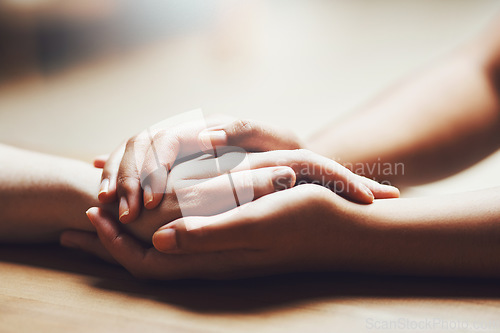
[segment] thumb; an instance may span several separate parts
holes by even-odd
[[[178,219],[158,229],[153,236],[153,243],[155,248],[161,252],[171,254],[179,254],[209,252],[214,252],[255,248],[259,246],[258,238],[255,232],[258,228],[255,227],[255,223],[244,217],[241,213],[241,206],[231,211],[212,216],[191,216]]]
[[[302,148],[299,140],[291,131],[265,124],[261,122],[250,120],[238,120],[227,124],[206,129],[199,134],[198,138],[198,142],[202,151],[212,150],[217,146],[235,146],[243,148],[249,151],[289,150]]]

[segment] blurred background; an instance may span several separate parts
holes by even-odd
[[[0,142],[26,148],[90,161],[94,155],[110,152],[123,140],[144,128],[172,115],[202,107],[205,114],[224,113],[239,117],[258,119],[291,128],[304,138],[331,121],[355,109],[402,77],[422,69],[480,31],[500,10],[499,0],[422,0],[416,1],[394,0],[307,0],[140,0],[0,0]],[[500,177],[497,173],[500,154],[495,154],[475,167],[447,180],[412,189],[406,195],[442,193],[500,185]]]

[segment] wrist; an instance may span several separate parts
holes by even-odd
[[[500,228],[497,223],[500,209],[496,209],[499,195],[496,189],[482,191],[434,197],[376,200],[373,204],[364,206],[358,205],[358,223],[366,233],[364,250],[356,265],[356,271],[375,273],[413,275],[472,276],[500,276],[500,260],[497,255],[500,251]]]
[[[86,210],[91,207],[100,206],[97,196],[99,186],[101,171],[92,167],[88,164],[80,162],[75,162],[71,169],[62,177],[60,188],[57,196],[62,199],[59,203],[59,207],[57,219],[61,230],[72,229],[91,231],[95,230],[85,214]]]
[[[302,248],[305,257],[311,269],[339,271],[361,271],[366,264],[370,260],[372,248],[377,244],[376,238],[381,236],[371,224],[372,218],[365,210],[367,206],[374,206],[354,203],[343,198],[329,190],[320,186],[312,185],[316,190],[310,198],[308,205],[311,209],[307,219],[313,222],[309,227],[311,234],[307,237],[301,237],[304,241]]]
[[[60,231],[70,228],[74,228],[82,230],[92,230],[90,225],[85,216],[85,210],[89,207],[97,204],[96,193],[100,172],[89,165],[80,161],[37,153],[6,146],[0,146],[0,161],[2,172],[0,176],[0,200],[3,204],[3,208],[0,212],[0,242],[40,242],[57,240]]]

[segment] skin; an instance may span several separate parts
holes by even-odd
[[[213,152],[214,147],[218,146],[205,139],[202,133],[206,127],[215,130],[230,122],[230,117],[218,115],[210,117],[206,121],[193,121],[170,128],[150,128],[129,139],[119,147],[108,157],[95,160],[95,165],[103,167],[99,196],[100,203],[119,202],[119,218],[122,223],[131,223],[140,215],[142,205],[147,209],[154,209],[161,203],[165,189],[169,171],[177,160],[204,151]],[[246,151],[265,151],[275,149],[297,149],[301,147],[295,136],[291,132],[277,128],[268,131],[267,136],[273,137],[273,141],[263,140],[255,140],[256,135],[252,131],[252,127],[246,128],[246,122],[235,121],[231,134],[236,140],[229,145],[246,149]],[[372,199],[364,199],[370,203]],[[263,131],[268,127],[262,126]]]
[[[370,165],[377,163],[404,164],[404,173],[386,175],[375,169],[364,168],[364,175],[379,181],[387,180],[399,187],[420,184],[449,176],[468,167],[497,150],[500,143],[499,93],[500,89],[500,39],[498,35],[500,20],[496,19],[480,36],[461,47],[443,60],[431,65],[428,69],[401,81],[344,120],[330,125],[315,135],[307,143],[308,148],[322,155],[330,157],[355,169],[357,165]],[[343,144],[331,144],[339,142]]]
[[[214,215],[224,212],[237,206],[230,181],[237,192],[238,203],[242,205],[252,200],[293,186],[296,181],[314,180],[324,185],[336,180],[351,189],[350,195],[356,196],[355,190],[362,185],[371,188],[377,197],[394,197],[400,195],[396,188],[386,186],[382,186],[371,180],[355,175],[337,163],[313,153],[297,150],[247,154],[232,152],[216,158],[209,155],[203,155],[180,164],[173,168],[168,181],[164,199],[156,210],[147,210],[132,224],[127,225],[123,228],[142,242],[151,244],[152,236],[157,229],[167,223],[186,215]],[[96,232],[83,213],[90,207],[98,206],[116,219],[119,211],[115,205],[98,203],[97,196],[101,172],[90,165],[82,162],[23,150],[0,144],[0,199],[2,206],[0,213],[0,242],[6,243],[50,242],[58,239],[62,231],[69,229]],[[297,165],[306,165],[308,169],[327,168],[331,171],[326,179],[319,174],[302,175],[298,173]],[[231,161],[241,162],[246,155],[247,163],[241,163],[234,169]],[[66,238],[65,245],[70,245],[76,243]],[[231,181],[226,173],[231,170]]]
[[[411,274],[493,277],[500,276],[499,247],[500,189],[496,188],[475,192],[424,198],[375,200],[371,205],[356,204],[318,185],[306,184],[268,195],[224,213],[208,216],[195,216],[176,219],[160,228],[153,236],[154,248],[144,245],[125,230],[123,225],[101,208],[93,208],[87,213],[98,234],[71,231],[62,235],[61,242],[119,262],[136,276],[143,278],[168,279],[195,277],[220,279],[261,275],[293,271],[332,270]],[[379,179],[384,176],[393,183],[404,185],[421,183],[455,173],[498,149],[500,141],[499,98],[500,39],[496,36],[500,24],[494,23],[486,32],[441,63],[421,74],[402,83],[363,108],[351,118],[331,126],[305,144],[313,150],[351,165],[381,161],[385,163],[405,163],[405,175],[385,175],[370,171],[369,176]],[[278,148],[282,145],[301,145],[292,138],[283,140],[274,127],[248,121],[235,121],[190,137],[201,145],[208,140],[215,146],[238,145],[238,136],[253,145]],[[143,195],[137,182],[135,195],[139,198]],[[193,223],[202,227],[186,228]],[[123,163],[125,154],[117,159]],[[162,140],[166,137],[160,135],[155,139]]]
[[[32,152],[0,144],[0,200],[1,204],[0,215],[0,239],[2,243],[10,243],[45,242],[57,240],[62,231],[69,228],[92,231],[93,227],[88,223],[83,212],[90,206],[100,205],[96,197],[97,189],[97,183],[101,173],[89,165],[79,161]]]
[[[297,271],[343,271],[421,275],[500,277],[500,260],[497,254],[500,249],[500,208],[486,210],[478,203],[485,202],[493,208],[500,198],[497,189],[481,191],[473,194],[476,199],[465,206],[461,200],[472,194],[459,194],[452,196],[405,199],[376,200],[372,205],[361,205],[350,202],[319,186],[313,185],[301,185],[289,190],[278,192],[249,203],[235,211],[214,216],[180,218],[159,230],[174,229],[177,234],[177,247],[162,253],[156,249],[143,246],[123,230],[120,224],[97,208],[89,210],[88,214],[98,233],[100,239],[90,234],[78,244],[101,256],[102,246],[121,264],[139,278],[169,279],[188,278],[229,279]],[[185,223],[200,219],[206,227],[190,231],[185,230]]]
[[[206,217],[184,217],[161,227],[153,237],[154,249],[141,246],[134,238],[123,232],[122,226],[99,209],[89,210],[88,215],[97,230],[100,242],[95,235],[81,234],[79,246],[87,250],[94,246],[94,254],[108,253],[137,277],[167,279],[190,277],[229,278],[269,274],[292,271],[331,270],[410,274],[494,277],[500,277],[499,247],[500,227],[499,188],[437,197],[379,200],[370,205],[355,204],[317,186],[301,185],[257,200],[228,213]],[[498,19],[482,34],[446,59],[418,75],[402,82],[343,121],[329,126],[304,144],[312,150],[341,162],[354,169],[358,166],[376,163],[404,164],[404,174],[384,174],[375,169],[363,172],[368,176],[403,186],[423,183],[456,173],[497,150],[500,145],[500,39],[497,32],[500,26]],[[238,121],[204,132],[214,146],[233,144],[237,139],[232,129],[239,127],[255,141],[259,139],[277,148],[276,133],[272,127],[249,121]],[[194,222],[205,226],[190,231],[185,227]],[[301,144],[291,140],[289,144]]]

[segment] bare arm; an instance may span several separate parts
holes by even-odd
[[[353,208],[357,213],[357,221],[365,221],[369,236],[365,244],[369,250],[364,253],[358,265],[357,270],[376,272],[418,275],[439,275],[489,277],[500,277],[500,203],[500,187],[480,191],[433,197],[400,199],[396,200],[379,200],[370,206],[358,206]]]
[[[379,181],[388,180],[399,186],[415,184],[435,180],[460,171],[492,153],[498,148],[500,141],[500,105],[499,98],[500,38],[498,34],[500,24],[496,22],[475,40],[464,46],[448,58],[441,61],[431,68],[419,75],[405,80],[361,109],[352,116],[339,123],[331,125],[312,139],[308,144],[311,150],[335,159],[360,172]]]
[[[94,230],[85,215],[86,208],[97,205],[97,191],[100,178],[100,171],[95,169],[90,165],[79,161],[31,152],[3,145],[0,146],[0,242],[30,242],[57,241],[61,231],[70,228],[85,230]]]
[[[468,193],[436,197],[377,200],[371,205],[354,204],[317,185],[301,185],[248,203],[245,208],[212,216],[197,216],[180,218],[160,228],[153,238],[156,249],[144,246],[132,237],[124,233],[114,219],[98,209],[91,210],[89,216],[96,228],[103,245],[116,260],[138,277],[162,279],[193,278],[221,279],[256,276],[296,271],[344,271],[410,275],[500,277],[500,188]],[[93,253],[102,246],[96,235],[83,234],[71,240],[76,246]],[[189,222],[204,226],[194,229],[186,228]]]

